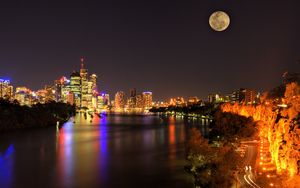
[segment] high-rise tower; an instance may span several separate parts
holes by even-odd
[[[88,71],[89,70],[85,69],[84,64],[84,58],[82,58],[80,59],[81,63],[80,73],[81,81],[81,107],[88,107],[88,102],[89,98],[88,93],[88,87],[89,87],[87,75],[88,75]]]

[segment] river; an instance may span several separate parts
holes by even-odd
[[[96,116],[85,119],[83,115],[77,115],[74,120],[66,123],[59,129],[52,128],[25,130],[14,132],[0,133],[0,188],[13,187],[19,188],[28,187],[49,187],[53,188],[74,187],[81,187],[85,188],[94,187],[101,187],[105,188],[116,187],[193,187],[192,179],[184,170],[186,152],[185,151],[185,142],[188,136],[188,129],[193,126],[204,123],[202,121],[178,119],[174,117],[142,116],[108,115],[101,118]],[[202,133],[207,135],[207,126],[202,125]]]

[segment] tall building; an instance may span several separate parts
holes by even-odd
[[[152,92],[144,92],[143,91],[142,96],[144,103],[144,108],[146,109],[150,109],[152,106],[152,102],[153,98],[152,100],[153,96],[152,98]]]
[[[13,86],[10,85],[10,80],[8,80],[0,79],[0,98],[4,98],[11,99],[13,98]]]
[[[68,85],[70,81],[65,77],[63,75],[60,79],[56,80],[55,81],[54,90],[55,88],[55,100],[58,101],[65,102],[65,98],[66,92],[65,94],[65,89]]]
[[[93,90],[96,90],[97,88],[97,75],[96,74],[92,74],[91,76],[90,74],[90,81],[92,82],[92,86]]]
[[[126,102],[125,97],[125,93],[122,91],[118,91],[115,95],[115,109],[118,110],[123,110],[125,108]]]
[[[256,103],[258,98],[257,95],[258,95],[257,91],[249,89],[246,89],[245,94],[245,104],[252,104]]]
[[[144,108],[144,100],[143,95],[139,94],[137,95],[136,96],[136,108],[140,109]]]
[[[237,90],[233,92],[232,92],[230,101],[233,103],[237,102],[240,103],[244,101],[245,99],[245,95],[246,89],[242,88],[241,88]]]
[[[128,108],[132,109],[136,108],[136,89],[134,88],[132,89],[130,89],[130,94],[127,102]]]
[[[55,96],[56,92],[55,90],[55,86],[49,85],[45,85],[46,96],[45,100],[46,98],[46,102],[53,101],[55,101]]]
[[[87,78],[88,74],[88,70],[84,68],[84,58],[81,58],[81,66],[80,70],[81,84],[81,107],[84,107],[88,108],[89,106],[89,98],[91,102],[92,99],[89,97],[88,92],[89,88],[88,77]]]
[[[130,97],[136,97],[136,88],[132,88],[134,89],[130,89]]]
[[[77,107],[81,107],[81,77],[79,73],[74,71],[71,75],[70,78],[70,92],[74,95],[73,100],[74,98],[74,103]]]

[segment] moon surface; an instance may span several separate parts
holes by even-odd
[[[230,19],[227,13],[226,13],[222,11],[218,11],[214,12],[210,17],[209,20],[209,24],[213,30],[218,31],[223,31],[227,29],[230,23]]]

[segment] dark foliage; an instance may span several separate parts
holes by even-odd
[[[185,106],[178,106],[160,107],[158,108],[154,107],[148,111],[155,113],[161,113],[172,112],[188,114],[188,113],[192,113],[204,115],[208,115],[212,113],[214,111],[214,107],[212,104],[208,103],[204,106],[202,106],[198,104]]]
[[[235,114],[234,114],[227,112],[223,112],[219,109],[214,115],[214,120],[212,124],[210,125],[211,127],[210,138],[214,139],[218,136],[222,137],[225,140],[230,141],[234,141],[235,138],[249,138],[253,136],[257,133],[257,125],[254,121],[252,117],[246,117]]]
[[[0,98],[0,130],[11,130],[23,128],[43,127],[52,126],[56,125],[57,120],[62,123],[66,121],[75,114],[75,107],[71,105],[52,101],[45,104],[37,104],[30,107],[26,106],[22,106],[16,101],[11,102],[7,100]]]

